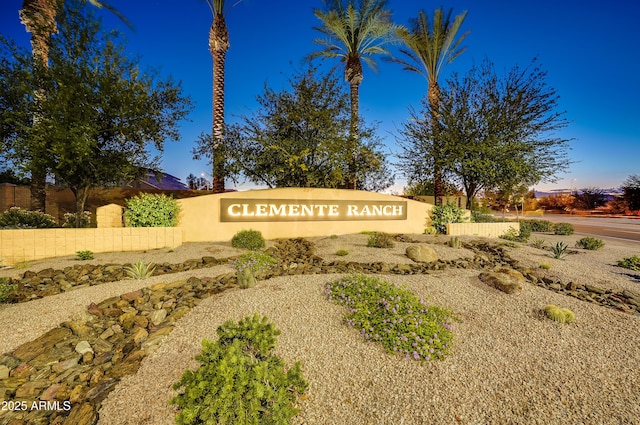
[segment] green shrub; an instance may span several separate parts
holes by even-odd
[[[559,235],[571,235],[574,233],[574,229],[572,224],[568,223],[555,223],[553,227],[553,230],[554,234]]]
[[[139,262],[134,263],[124,268],[125,273],[132,279],[139,280],[146,279],[153,275],[153,273],[155,270],[155,265],[152,263],[145,263],[141,260],[137,261]]]
[[[429,226],[425,228],[424,233],[428,235],[437,235],[438,233],[437,229],[433,226]]]
[[[617,261],[617,265],[624,268],[629,269],[636,271],[640,271],[640,257],[636,255],[631,256],[633,257],[628,257],[621,260]]]
[[[79,225],[77,225],[77,215],[74,213],[64,213],[64,221],[63,228],[87,228],[91,226],[91,213],[88,211],[84,211],[80,217]]]
[[[59,227],[56,222],[53,216],[37,211],[33,211],[25,210],[19,207],[12,207],[0,214],[0,228],[9,229],[23,229],[50,228]]]
[[[231,243],[233,247],[242,249],[257,250],[265,248],[266,245],[265,240],[260,231],[250,229],[246,230],[242,230],[236,233],[232,238]]]
[[[277,264],[277,260],[265,253],[254,251],[250,251],[243,254],[236,259],[232,265],[236,269],[237,273],[238,285],[242,288],[249,288],[254,286],[255,282],[256,274],[265,272],[276,264]]]
[[[368,341],[380,342],[388,352],[417,360],[441,359],[447,354],[453,337],[453,315],[449,310],[436,306],[429,306],[409,290],[397,287],[376,277],[363,275],[351,275],[326,284],[325,292],[329,300],[348,307],[349,312],[345,317],[346,324],[356,329]]]
[[[546,264],[542,263],[544,264],[540,264],[539,267],[540,268],[545,270],[549,270],[551,267],[550,265]]]
[[[447,242],[447,245],[453,248],[458,249],[462,247],[462,242],[457,236],[453,236],[455,237],[451,237]]]
[[[346,250],[344,249],[340,249],[335,252],[335,255],[340,256],[345,256],[349,254],[350,253]]]
[[[82,260],[89,260],[94,259],[94,255],[92,251],[88,250],[84,250],[80,251],[77,251],[76,254],[77,259]]]
[[[465,210],[449,203],[445,205],[437,205],[433,207],[430,214],[432,225],[440,234],[446,234],[446,225],[450,223],[462,223],[464,219]]]
[[[546,316],[552,320],[556,321],[560,323],[572,323],[575,319],[575,314],[571,310],[553,305],[547,305],[544,309]]]
[[[568,245],[561,241],[551,248],[554,259],[561,259],[565,257],[567,253],[567,251]]]
[[[206,339],[202,340],[202,352],[194,358],[201,364],[196,371],[187,370],[173,387],[177,391],[183,390],[170,402],[180,407],[180,411],[176,417],[176,424],[285,425],[299,412],[295,405],[297,396],[302,395],[308,384],[303,377],[300,363],[296,362],[289,370],[285,370],[284,362],[272,352],[276,343],[276,337],[281,333],[264,316],[261,320],[256,313],[252,318],[247,317],[236,324],[229,320],[217,329],[219,339],[214,342]]]
[[[546,242],[545,240],[540,238],[535,238],[531,243],[532,246],[539,249],[543,249],[546,244]]]
[[[520,221],[520,229],[519,231],[512,227],[509,228],[504,234],[500,236],[500,238],[511,241],[518,242],[526,242],[531,235],[531,231],[530,226],[526,223]]]
[[[600,239],[595,238],[591,237],[584,237],[582,238],[576,242],[576,247],[582,248],[588,250],[597,250],[605,246],[604,242]]]
[[[547,220],[533,219],[523,220],[520,223],[524,222],[528,223],[530,227],[532,232],[537,232],[544,233],[553,231],[553,223]]]
[[[367,247],[386,248],[390,248],[394,246],[394,243],[391,235],[383,232],[375,232],[369,236],[367,243]]]
[[[7,301],[15,291],[17,288],[17,284],[10,284],[10,279],[6,277],[2,277],[4,278],[0,278],[0,303],[3,303]]]
[[[126,210],[124,214],[126,225],[130,227],[175,227],[178,223],[178,217],[180,210],[180,206],[174,198],[161,194],[154,194],[142,193],[138,196],[134,196],[126,201]]]
[[[472,219],[471,217],[472,222],[479,223],[488,223],[497,222],[496,218],[495,218],[490,214],[479,211],[473,211],[471,215]]]

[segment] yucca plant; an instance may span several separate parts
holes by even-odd
[[[155,265],[152,263],[145,263],[141,260],[139,260],[135,263],[130,264],[132,265],[124,268],[125,273],[131,278],[137,280],[146,279],[151,276],[155,270]]]
[[[562,259],[566,256],[567,252],[568,245],[561,241],[556,244],[556,245],[552,247],[552,253],[554,258],[558,259]]]

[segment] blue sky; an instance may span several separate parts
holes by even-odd
[[[554,184],[544,183],[535,186],[540,190],[596,186],[601,188],[618,187],[627,176],[640,173],[640,26],[636,23],[640,13],[640,2],[616,0],[609,2],[586,0],[451,0],[445,3],[403,0],[389,0],[395,22],[405,24],[422,8],[430,14],[436,7],[454,8],[454,14],[469,10],[463,29],[471,31],[464,44],[468,50],[444,70],[443,80],[452,72],[465,73],[471,66],[489,58],[501,74],[515,65],[527,66],[536,55],[543,68],[548,71],[547,83],[560,94],[560,106],[572,123],[558,136],[575,139],[569,155],[575,163]],[[211,173],[206,161],[194,161],[190,153],[198,135],[211,129],[212,60],[208,48],[208,33],[213,17],[204,0],[185,0],[179,3],[167,0],[110,0],[111,4],[132,22],[136,31],[131,31],[106,11],[99,12],[105,27],[121,29],[127,37],[129,52],[140,55],[142,64],[158,69],[162,76],[182,80],[184,91],[196,102],[196,108],[181,128],[182,141],[166,143],[162,164],[163,170],[184,180],[188,174]],[[262,93],[265,82],[277,90],[283,89],[302,59],[317,48],[311,41],[320,34],[312,28],[319,24],[312,11],[314,7],[321,7],[321,0],[245,0],[228,10],[227,19],[231,43],[226,65],[226,112],[228,121],[235,121],[238,114],[250,114],[256,107],[255,96]],[[379,132],[391,152],[397,152],[396,131],[409,116],[408,107],[418,108],[428,86],[422,76],[404,71],[398,65],[378,60],[378,73],[366,68],[360,92],[360,111],[368,121],[379,121]],[[0,32],[28,47],[28,37],[17,16],[23,0],[2,0],[0,7]],[[399,175],[393,191],[400,192],[405,181]],[[245,182],[238,189],[252,187]]]

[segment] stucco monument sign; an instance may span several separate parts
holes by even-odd
[[[180,223],[185,241],[228,241],[240,230],[249,229],[260,230],[266,239],[323,236],[338,234],[357,233],[364,230],[394,233],[422,233],[432,205],[391,195],[354,190],[299,188],[279,188],[208,195],[178,200],[181,205]]]

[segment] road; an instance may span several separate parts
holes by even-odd
[[[577,216],[558,214],[546,214],[541,217],[526,216],[527,219],[532,218],[538,218],[555,222],[564,222],[571,223],[574,227],[576,233],[585,233],[590,235],[611,237],[640,242],[640,219],[636,218],[616,217],[591,217]]]

